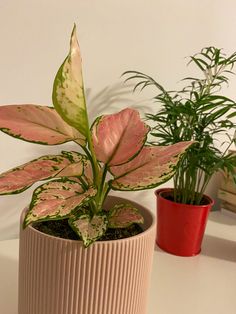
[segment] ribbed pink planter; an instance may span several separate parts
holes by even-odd
[[[80,241],[68,240],[52,237],[38,231],[31,227],[21,230],[20,235],[19,278],[19,314],[145,314],[146,310],[149,282],[154,249],[155,235],[155,224],[153,216],[146,208],[134,203],[141,211],[145,219],[144,232],[136,236],[121,240],[97,242],[86,250]],[[110,196],[106,205],[123,202],[125,199]]]

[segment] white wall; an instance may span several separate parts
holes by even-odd
[[[153,106],[150,101],[145,101],[154,95],[155,91],[150,90],[144,94],[133,95],[128,87],[124,87],[120,78],[121,73],[131,69],[143,71],[153,76],[169,89],[177,87],[177,81],[188,73],[185,65],[186,61],[184,57],[199,51],[202,47],[212,45],[224,48],[227,53],[233,52],[236,48],[236,21],[235,16],[236,2],[232,0],[206,0],[202,1],[188,0],[102,0],[98,1],[86,0],[0,0],[0,104],[17,103],[26,103],[51,104],[51,89],[54,76],[59,66],[68,52],[69,38],[74,21],[77,25],[83,57],[85,82],[88,92],[88,105],[92,117],[103,112],[110,112],[132,105],[140,108],[143,113],[152,110]],[[59,152],[61,147],[46,147],[18,141],[4,134],[0,134],[0,172],[49,152]],[[31,189],[21,195],[0,197],[0,240],[16,236],[18,232],[18,217],[21,209],[28,204],[30,200]],[[155,206],[153,191],[140,192],[144,204],[153,199],[153,210]],[[234,89],[236,80],[227,91],[228,96],[235,97]],[[211,194],[215,195],[216,185],[212,184],[209,189]],[[128,197],[136,199],[132,193]]]

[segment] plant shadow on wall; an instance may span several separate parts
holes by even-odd
[[[143,114],[148,110],[147,99],[139,98],[134,101],[133,97],[130,96],[133,89],[135,85],[130,83],[131,84],[125,84],[121,81],[110,85],[102,89],[98,92],[94,93],[93,92],[92,88],[86,88],[86,95],[87,101],[90,105],[88,108],[88,113],[92,121],[98,116],[104,113],[111,113],[118,110],[123,109],[120,107],[131,107],[139,110],[140,113]]]

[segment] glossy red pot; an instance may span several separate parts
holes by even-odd
[[[204,197],[208,203],[205,205],[192,205],[177,203],[167,199],[165,196],[173,191],[173,189],[159,189],[154,192],[157,198],[157,232],[156,243],[160,248],[169,253],[180,256],[193,256],[199,254],[201,250],[201,245],[206,225],[209,212],[214,203],[212,199],[204,194]]]

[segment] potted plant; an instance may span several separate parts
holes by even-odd
[[[204,194],[210,180],[214,173],[221,169],[232,172],[236,164],[236,158],[231,154],[227,154],[229,147],[235,142],[234,138],[229,136],[229,132],[234,131],[236,124],[234,119],[236,105],[235,101],[219,93],[224,83],[228,84],[236,59],[236,52],[227,57],[221,50],[214,47],[202,48],[200,53],[190,57],[190,63],[194,64],[200,72],[199,77],[189,77],[182,79],[186,84],[181,90],[173,91],[168,91],[151,77],[140,72],[134,71],[125,72],[129,80],[138,80],[134,89],[152,86],[158,89],[158,94],[154,98],[157,109],[156,114],[147,114],[147,118],[154,123],[151,133],[154,137],[153,145],[172,145],[181,141],[197,141],[188,150],[177,166],[173,181],[173,189],[161,189],[156,191],[157,201],[157,244],[166,251],[180,256],[191,256],[199,253],[209,211],[214,201]],[[226,136],[226,140],[222,144],[222,139]]]
[[[0,130],[19,139],[39,144],[50,145],[58,145],[72,140],[80,148],[70,152],[64,151],[57,155],[49,155],[38,158],[0,175],[0,194],[12,194],[22,192],[37,181],[49,180],[35,189],[29,207],[23,211],[21,219],[23,227],[20,231],[19,283],[19,314],[93,314],[97,313],[108,314],[145,314],[147,291],[151,267],[155,236],[155,224],[151,212],[139,204],[120,198],[108,195],[110,190],[135,191],[156,187],[173,176],[177,162],[192,142],[183,142],[164,147],[145,145],[150,128],[140,118],[137,110],[127,108],[117,113],[98,117],[90,127],[87,113],[81,65],[81,57],[74,26],[71,37],[69,54],[57,72],[54,82],[52,95],[54,108],[40,105],[8,105],[0,106]]]

